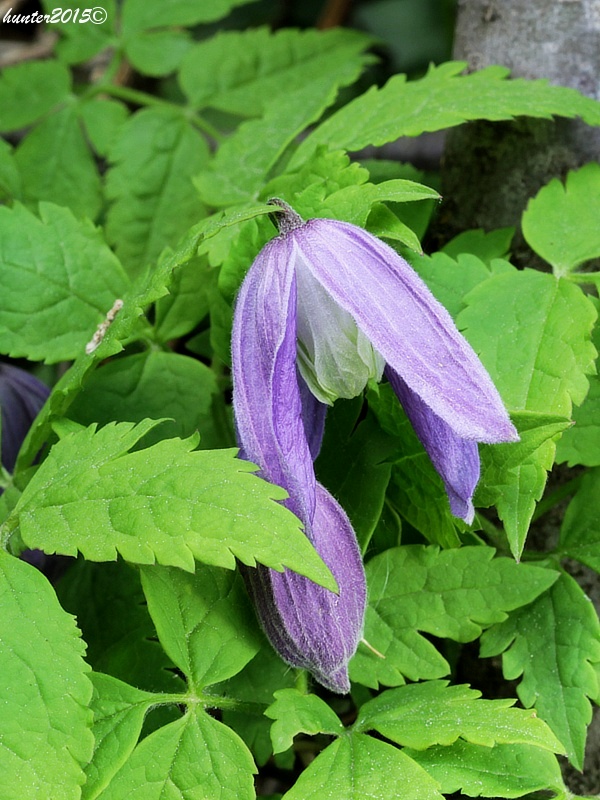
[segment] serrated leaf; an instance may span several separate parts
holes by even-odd
[[[566,510],[560,533],[560,547],[561,553],[575,559],[600,572],[600,469],[596,468],[583,475],[581,484]]]
[[[116,299],[122,297],[128,286],[128,280],[119,262],[90,222],[76,219],[68,209],[49,204],[40,204],[40,220],[21,205],[0,208],[0,235],[2,239],[0,309],[0,347],[5,354],[53,363],[71,359],[82,352],[94,329],[104,318]]]
[[[421,750],[438,745],[450,746],[460,738],[473,744],[491,747],[497,744],[525,744],[556,752],[563,752],[561,745],[548,727],[530,711],[512,707],[516,701],[512,699],[490,700],[481,699],[481,693],[466,686],[449,686],[447,681],[430,681],[388,690],[361,707],[354,728],[359,731],[376,730],[385,737],[401,745]]]
[[[99,800],[161,800],[166,797],[218,797],[222,800],[254,800],[253,774],[256,770],[249,752],[235,733],[197,707],[178,720],[157,730],[141,741],[104,791],[98,796]]]
[[[142,583],[150,614],[154,622],[160,642],[168,655],[186,676],[190,686],[194,691],[227,679],[239,672],[257,653],[261,645],[261,640],[257,633],[255,621],[239,574],[208,567],[199,567],[194,576],[180,570],[155,566],[141,570]]]
[[[319,479],[338,500],[350,518],[363,552],[365,551],[381,514],[391,473],[391,465],[387,459],[395,449],[395,444],[383,432],[371,414],[358,423],[362,407],[362,398],[352,401],[339,401],[328,414],[323,443],[315,468]],[[345,465],[344,471],[339,470],[340,462]]]
[[[34,568],[0,550],[0,671],[2,675],[0,686],[0,794],[4,800],[35,800],[58,797],[68,800],[78,800],[84,780],[83,767],[91,757],[93,745],[91,730],[92,715],[87,707],[92,695],[92,686],[88,676],[89,668],[83,660],[85,647],[72,619],[59,605],[53,590],[44,576]]]
[[[86,782],[83,788],[82,800],[93,800],[98,796],[129,757],[138,741],[146,713],[156,701],[155,696],[150,693],[141,691],[108,675],[96,672],[91,675],[94,691],[91,706],[94,716],[93,732],[95,740],[93,757],[86,768]]]
[[[443,246],[441,252],[453,259],[458,260],[462,254],[469,254],[484,262],[488,267],[495,259],[506,259],[510,253],[510,247],[515,231],[511,226],[491,231],[480,229],[467,230],[457,235]]]
[[[591,721],[591,707],[587,697],[597,698],[599,690],[598,677],[593,665],[600,661],[600,624],[593,606],[573,578],[563,573],[550,589],[525,608],[517,610],[504,622],[492,628],[483,635],[481,645],[481,657],[502,654],[503,672],[508,681],[523,676],[517,690],[520,700],[526,708],[534,707],[540,716],[550,727],[562,743],[571,761],[578,769],[582,768],[587,724]]]
[[[344,106],[321,125],[301,144],[291,162],[292,166],[300,164],[322,143],[333,149],[361,150],[369,145],[382,145],[403,136],[416,136],[422,133],[449,128],[474,119],[501,120],[521,116],[548,118],[553,115],[569,117],[580,116],[589,124],[600,125],[600,104],[572,89],[549,85],[546,81],[534,81],[521,79],[507,80],[508,69],[492,66],[478,72],[464,75],[460,74],[467,65],[463,62],[450,62],[430,68],[426,76],[418,80],[407,82],[404,75],[393,76],[383,88],[372,87],[364,94]]]
[[[156,640],[156,634],[141,587],[138,571],[123,562],[99,564],[79,559],[58,582],[57,594],[62,605],[69,612],[75,615],[87,645],[87,659],[95,671],[104,673],[148,691],[174,692],[184,690],[183,681],[173,670],[173,663]]]
[[[509,745],[499,744],[491,749],[459,741],[449,747],[435,747],[422,751],[407,751],[408,755],[424,768],[441,786],[441,791],[446,795],[452,795],[460,791],[470,797],[515,798],[538,791],[549,790],[567,796],[558,762],[551,753],[530,745]]]
[[[144,440],[146,447],[162,439],[177,437],[186,438],[198,431],[202,437],[205,429],[211,427],[210,411],[212,398],[218,392],[214,372],[197,360],[171,352],[149,351],[109,361],[94,373],[70,410],[70,417],[86,426],[94,422],[104,425],[114,421],[140,422],[145,418],[170,418]]]
[[[369,603],[365,625],[364,639],[379,652],[380,656],[362,645],[350,665],[351,679],[376,688],[378,682],[394,686],[404,682],[404,676],[411,680],[440,678],[449,673],[449,665],[421,632],[462,642],[472,641],[481,635],[483,629],[506,618],[509,611],[529,603],[557,579],[554,571],[515,562],[507,558],[494,558],[494,549],[486,547],[468,547],[440,551],[436,548],[410,545],[391,549],[371,559],[366,566]]]
[[[467,253],[457,255],[456,260],[445,253],[440,251],[428,256],[409,255],[411,265],[423,279],[433,294],[455,318],[465,306],[465,296],[474,288],[491,277],[490,271],[484,262],[474,255]]]
[[[194,46],[183,61],[179,75],[179,82],[191,105],[196,108],[208,106],[242,116],[261,116],[267,107],[287,94],[309,85],[317,85],[325,79],[335,78],[339,86],[350,84],[357,78],[364,64],[373,59],[362,54],[372,40],[360,32],[340,28],[326,31],[282,29],[274,33],[265,27],[252,30],[223,32]]]
[[[406,797],[412,800],[442,800],[437,781],[433,779],[415,762],[398,749],[386,743],[361,734],[355,734],[337,740],[323,751],[301,774],[294,786],[283,796],[282,800],[377,800],[388,800],[392,797]]]
[[[157,422],[147,421],[136,426],[129,423],[110,424],[96,431],[94,426],[67,435],[55,445],[26,488],[6,525],[19,527],[26,546],[75,556],[78,550],[89,560],[114,560],[118,552],[132,563],[173,565],[193,572],[195,558],[206,563],[233,569],[236,557],[252,567],[257,561],[278,570],[285,566],[335,590],[333,579],[290,511],[275,501],[286,497],[284,490],[264,482],[252,474],[255,466],[236,457],[237,450],[196,451],[194,440],[169,439],[142,450],[127,452]]]
[[[369,405],[374,412],[381,427],[388,436],[388,448],[393,444],[395,451],[389,452],[388,459],[393,464],[387,497],[399,514],[426,538],[433,543],[446,547],[459,546],[458,530],[463,526],[451,513],[448,499],[441,479],[414,430],[389,384],[379,385],[377,391],[371,390],[368,395]]]
[[[218,207],[242,203],[256,198],[273,168],[289,144],[310,124],[318,119],[326,108],[334,101],[337,91],[335,76],[325,76],[318,86],[311,84],[283,96],[277,104],[270,105],[261,119],[246,121],[222,144],[212,161],[209,168],[198,175],[194,182],[202,198],[207,204]]]
[[[265,711],[265,715],[274,721],[271,727],[271,735],[274,752],[283,752],[292,746],[294,737],[300,732],[315,735],[319,733],[326,733],[337,737],[343,733],[344,728],[339,718],[325,701],[313,694],[303,694],[296,689],[289,688],[274,692],[275,702]]]
[[[478,285],[466,298],[467,308],[458,315],[457,323],[487,367],[508,408],[512,410],[525,410],[570,417],[573,403],[577,404],[583,401],[589,386],[587,375],[593,372],[596,353],[590,337],[596,317],[596,308],[580,289],[564,279],[526,269],[502,273]],[[546,482],[546,472],[554,462],[555,444],[549,440],[515,470],[512,482],[504,487],[497,502],[498,516],[503,520],[513,555],[520,556],[531,519]]]
[[[587,261],[600,256],[600,234],[597,223],[600,212],[600,163],[590,163],[578,170],[569,172],[564,185],[559,179],[555,179],[545,186],[529,202],[522,218],[523,234],[530,247],[550,264],[557,276],[565,275]]]
[[[45,61],[31,61],[3,68],[0,78],[0,130],[5,131],[17,130],[29,125],[45,115],[60,103],[66,101],[70,93],[71,83],[69,71],[64,65],[54,59]]]
[[[149,263],[156,259],[166,246],[174,246],[182,235],[205,215],[205,210],[192,184],[191,177],[207,163],[208,147],[205,140],[179,112],[162,108],[148,108],[135,113],[123,127],[120,136],[109,153],[112,165],[107,174],[106,193],[112,204],[107,215],[107,236],[130,273],[137,274]]]
[[[94,159],[81,128],[76,106],[69,106],[47,117],[26,136],[15,150],[15,162],[22,176],[22,194],[24,201],[35,205],[39,201],[46,201],[69,207],[76,215],[95,219],[101,210],[103,202],[100,176]]]

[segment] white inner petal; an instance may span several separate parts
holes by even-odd
[[[297,348],[299,369],[309,388],[318,399],[330,405],[338,398],[352,398],[361,393],[370,377],[380,380],[385,364],[380,354],[375,351],[370,342],[358,328],[353,318],[337,304],[313,276],[304,263],[302,256],[296,250],[297,304]]]

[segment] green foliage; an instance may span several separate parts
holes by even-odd
[[[555,274],[511,265],[512,229],[467,231],[425,256],[420,243],[438,209],[440,177],[364,149],[475,120],[575,117],[600,126],[600,104],[570,89],[509,77],[503,66],[465,73],[461,63],[438,64],[414,81],[400,74],[379,82],[389,62],[370,53],[374,38],[347,28],[316,30],[303,6],[302,30],[283,27],[270,4],[235,0],[106,0],[106,20],[80,21],[81,3],[42,1],[57,39],[51,55],[4,68],[0,81],[0,252],[0,355],[36,372],[52,390],[23,443],[13,475],[0,469],[0,702],[0,795],[7,800],[253,799],[256,767],[278,786],[263,797],[438,800],[451,794],[511,798],[539,792],[569,798],[554,753],[564,753],[580,769],[592,704],[600,699],[600,623],[591,602],[559,561],[570,558],[600,572],[600,382],[593,368],[600,340],[593,259],[599,258],[597,163],[555,178],[531,200],[521,222],[526,241]],[[352,695],[335,698],[282,661],[259,629],[235,562],[290,568],[335,591],[332,576],[285,505],[286,492],[263,481],[253,465],[237,457],[231,401],[230,336],[237,291],[258,251],[274,236],[272,196],[287,200],[303,218],[332,218],[359,225],[397,246],[451,314],[490,372],[520,434],[520,442],[480,446],[481,476],[474,499],[479,510],[471,526],[452,516],[442,481],[388,384],[369,384],[365,397],[339,402],[329,411],[316,474],[346,510],[367,556],[368,605],[363,639],[350,665]],[[482,657],[501,656],[505,679],[516,681],[521,709],[461,658],[463,644],[479,639]],[[537,519],[569,497],[558,541],[541,559],[525,541]],[[9,443],[16,416],[0,367],[3,435]],[[355,9],[364,21],[395,18],[389,2]],[[14,557],[44,560],[57,592],[34,567]],[[565,485],[546,478],[556,463],[567,463]],[[440,679],[459,674],[485,693]],[[440,239],[436,234],[423,239],[429,252]],[[434,4],[418,5],[423,20]]]

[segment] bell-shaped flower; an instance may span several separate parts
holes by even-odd
[[[448,314],[407,262],[387,245],[355,225],[328,219],[302,220],[285,202],[273,200],[282,210],[278,216],[279,234],[261,250],[242,284],[235,309],[232,343],[235,417],[242,456],[260,465],[262,476],[288,490],[287,506],[303,521],[306,533],[338,582],[337,595],[288,570],[280,573],[262,567],[247,571],[247,581],[265,631],[286,662],[307,668],[324,685],[340,693],[349,689],[347,665],[361,638],[366,595],[363,569],[356,538],[345,513],[327,491],[316,482],[313,466],[321,441],[326,404],[359,394],[370,378],[379,379],[384,371],[445,485],[453,513],[471,523],[474,515],[472,496],[479,477],[478,441],[492,443],[519,439],[487,371]]]
[[[1,462],[3,467],[10,472],[14,469],[19,450],[35,418],[49,396],[50,390],[40,381],[28,372],[10,364],[0,363],[0,399],[1,423]]]

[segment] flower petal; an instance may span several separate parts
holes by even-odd
[[[299,372],[297,376],[301,399],[303,420],[305,432],[313,462],[315,461],[319,454],[321,447],[324,431],[325,420],[328,406],[318,400],[310,390]]]
[[[308,669],[320,683],[336,693],[347,693],[350,688],[347,665],[361,640],[366,602],[366,583],[361,556],[353,529],[344,511],[326,489],[317,483],[316,492],[316,506],[313,529],[315,547],[333,574],[338,584],[338,595],[289,570],[279,573],[261,566],[242,570],[267,636],[285,661],[294,666]]]
[[[387,366],[385,373],[394,391],[398,397],[417,435],[444,483],[453,515],[463,519],[469,524],[473,522],[474,512],[472,498],[480,476],[480,462],[477,442],[460,437],[413,392],[396,372]]]
[[[349,312],[383,358],[404,380],[411,390],[458,435],[466,439],[488,442],[516,441],[518,437],[493,382],[474,351],[458,330],[446,309],[439,303],[409,264],[387,245],[365,231],[351,224],[327,219],[313,219],[290,233],[298,249],[297,256],[343,309]]]
[[[292,243],[289,237],[276,237],[260,252],[244,280],[236,304],[232,336],[233,400],[238,437],[245,458],[259,464],[264,478],[285,488],[291,497],[285,503],[306,525],[308,537],[315,506],[315,479],[311,455],[304,428],[302,405],[296,370],[296,283],[291,253]]]
[[[1,455],[1,463],[9,472],[14,469],[19,450],[35,418],[41,409],[49,395],[50,391],[42,382],[26,371],[9,364],[0,364],[0,401],[2,428]]]

